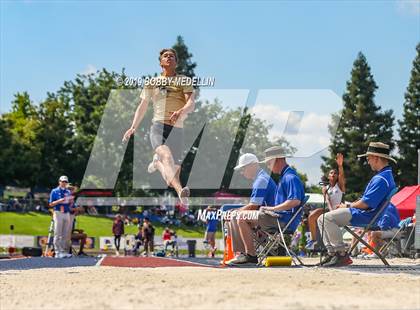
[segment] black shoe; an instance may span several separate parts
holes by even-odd
[[[330,255],[332,254],[327,254],[321,261],[321,262],[316,265],[321,266],[325,265],[325,264],[330,262],[335,256],[334,254]]]
[[[349,255],[347,254],[341,255],[337,253],[330,261],[322,265],[324,267],[339,267],[346,266],[352,264],[352,261]]]
[[[258,263],[258,259],[257,256],[253,256],[246,254],[246,263],[251,263],[256,264]]]
[[[80,252],[76,255],[81,257],[85,257],[90,256],[84,252]]]

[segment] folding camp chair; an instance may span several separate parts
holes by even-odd
[[[398,229],[395,233],[391,238],[385,239],[383,239],[387,241],[380,247],[379,251],[383,256],[387,256],[390,251],[389,250],[393,244],[399,256],[402,256],[402,253],[400,240],[402,235],[402,230],[404,229],[404,225],[398,228]]]
[[[364,229],[361,235],[356,234],[350,227],[344,225],[344,229],[348,231],[356,240],[350,248],[347,253],[351,254],[353,250],[357,245],[360,242],[377,255],[382,261],[386,266],[390,266],[386,260],[383,254],[378,250],[377,250],[368,243],[363,238],[366,232],[374,230],[379,230],[376,224],[380,217],[383,213],[390,202],[393,195],[397,192],[397,188],[394,188],[388,195],[385,200],[379,208],[379,209],[368,224],[364,225],[357,226]]]
[[[303,207],[309,199],[309,195],[305,195],[304,201],[296,209],[292,217],[286,224],[282,229],[279,221],[277,221],[278,227],[268,231],[259,229],[266,236],[265,243],[266,244],[261,246],[261,250],[258,251],[257,255],[258,261],[258,265],[261,266],[264,264],[265,259],[269,256],[272,251],[276,249],[283,248],[286,252],[292,259],[295,265],[299,265],[295,262],[298,261],[300,265],[304,265],[300,258],[288,247],[284,237],[284,235],[293,235],[297,227],[293,227],[291,226],[297,218],[302,216]],[[277,218],[281,217],[278,213],[269,211],[264,213]]]

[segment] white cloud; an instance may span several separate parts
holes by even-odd
[[[90,64],[88,64],[86,68],[81,72],[81,74],[86,75],[96,73],[97,69],[94,65]]]
[[[402,13],[416,16],[420,15],[420,0],[397,0],[397,7],[398,11]]]
[[[287,134],[286,127],[289,117],[293,120],[296,117],[288,111],[282,111],[278,106],[272,105],[257,105],[252,108],[254,115],[260,119],[264,120],[273,125],[272,129],[269,132],[270,139],[281,136],[285,137],[297,150],[294,156],[301,157],[309,157],[329,146],[330,140],[330,134],[328,131],[328,126],[331,121],[331,116],[328,114],[317,114],[313,112],[304,112],[297,134]]]

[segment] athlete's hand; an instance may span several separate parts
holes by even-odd
[[[170,121],[173,123],[177,123],[176,122],[180,116],[181,116],[183,111],[182,110],[182,109],[179,110],[170,112],[172,113],[170,117]]]
[[[124,142],[128,141],[132,134],[133,135],[135,133],[135,129],[133,128],[129,128],[125,133],[122,140]]]

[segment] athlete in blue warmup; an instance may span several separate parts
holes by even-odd
[[[211,257],[214,257],[217,249],[215,243],[215,236],[217,229],[218,224],[217,213],[217,209],[211,206],[210,205],[207,209],[207,213],[210,213],[208,220],[206,221],[207,223],[206,231],[205,236],[205,240],[204,242],[210,245],[210,253],[209,253]]]

